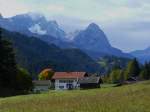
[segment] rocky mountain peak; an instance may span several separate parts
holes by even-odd
[[[87,29],[90,30],[100,30],[99,26],[97,24],[93,23],[92,23],[88,25]]]
[[[76,44],[83,49],[98,51],[102,50],[106,51],[106,50],[110,49],[111,46],[110,45],[108,40],[107,39],[106,35],[104,33],[97,24],[93,23],[91,23],[87,28],[79,33],[74,39]]]

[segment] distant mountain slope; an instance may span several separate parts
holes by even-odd
[[[80,50],[76,49],[61,49],[53,44],[49,45],[46,43],[37,38],[31,37],[30,38],[24,35],[17,33],[10,32],[5,30],[2,30],[3,36],[9,40],[13,42],[13,45],[16,51],[17,61],[19,65],[23,67],[28,69],[30,72],[34,74],[39,72],[43,69],[48,67],[52,67],[54,70],[59,71],[80,71],[95,72],[99,72],[101,69],[101,67],[94,61],[88,56]]]
[[[122,52],[122,51],[111,46],[106,36],[103,31],[99,28],[99,26],[94,23],[91,23],[86,29],[82,31],[74,38],[74,42],[77,47],[86,51],[90,56],[95,57],[97,54],[97,56],[104,55],[104,54],[107,55],[112,55],[120,57],[132,57],[129,54],[125,53]],[[94,52],[94,56],[92,56],[93,54]]]
[[[143,50],[139,50],[131,52],[132,55],[138,58],[140,62],[145,63],[146,61],[150,61],[150,47],[146,48],[148,49]]]

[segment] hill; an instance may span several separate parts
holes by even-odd
[[[6,38],[12,42],[15,49],[16,54],[16,58],[19,65],[29,70],[32,74],[36,74],[40,72],[43,69],[48,67],[52,68],[57,71],[80,71],[93,72],[97,72],[101,70],[100,66],[93,60],[87,55],[85,53],[78,49],[62,49],[53,44],[48,44],[43,41],[40,40],[40,39],[32,37],[28,37],[28,36],[13,32],[9,32],[9,31],[3,29],[2,32],[4,37]]]
[[[148,82],[142,82],[135,84],[118,87],[102,86],[102,88],[100,89],[83,90],[63,91],[49,91],[51,92],[36,95],[16,96],[17,97],[1,98],[0,101],[0,112],[52,112],[119,112],[149,112],[150,110],[150,105],[149,107],[150,101],[150,96],[149,98],[150,92],[150,81],[146,81]]]

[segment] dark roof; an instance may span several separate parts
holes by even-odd
[[[137,81],[137,78],[135,77],[131,77],[126,80],[128,81]]]
[[[45,86],[50,85],[51,81],[49,80],[34,80],[33,83],[34,85],[39,86]]]
[[[52,78],[53,79],[64,79],[77,78],[83,78],[86,74],[86,72],[55,72],[55,73]]]
[[[89,83],[87,84],[92,83],[99,83],[100,79],[100,77],[94,77],[90,76],[92,77],[85,77],[81,79],[79,79],[79,84],[84,84]]]

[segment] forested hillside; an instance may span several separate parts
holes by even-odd
[[[101,70],[100,66],[87,55],[80,50],[76,49],[61,49],[53,44],[49,45],[46,43],[37,38],[32,37],[28,37],[24,35],[17,33],[7,31],[3,29],[2,32],[3,36],[12,42],[15,49],[17,60],[18,64],[22,67],[26,68],[30,73],[35,74],[39,73],[42,69],[49,67],[57,71],[81,71],[94,72],[98,72]]]

